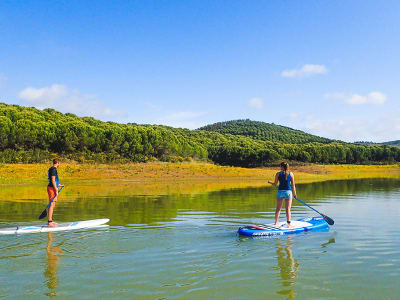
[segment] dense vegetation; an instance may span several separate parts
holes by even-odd
[[[63,114],[52,109],[39,110],[34,108],[3,104],[0,103],[0,162],[37,162],[48,161],[53,155],[81,162],[125,162],[129,161],[140,162],[155,160],[167,161],[200,160],[209,160],[222,165],[244,166],[248,167],[266,165],[282,159],[296,161],[322,163],[371,163],[400,161],[400,147],[370,146],[347,144],[324,139],[319,142],[306,142],[299,137],[303,136],[306,140],[314,136],[287,128],[285,135],[285,143],[279,142],[279,139],[266,140],[266,138],[258,139],[246,136],[215,132],[206,130],[195,130],[181,129],[164,126],[127,124],[121,124],[110,122],[103,122],[90,117],[78,117],[72,114]],[[289,131],[296,133],[291,141]],[[280,131],[274,135],[280,137]]]
[[[258,140],[269,141],[274,141],[292,144],[301,144],[314,142],[323,143],[330,143],[334,142],[333,140],[309,134],[302,131],[278,125],[246,119],[244,120],[240,120],[220,122],[199,128],[201,130],[216,132],[224,134],[230,134],[235,135],[248,136]]]

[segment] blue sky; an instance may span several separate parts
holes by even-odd
[[[81,116],[88,115],[104,120],[153,124],[162,124],[193,129],[214,122],[246,118],[288,126],[322,136],[350,141],[365,140],[377,142],[400,139],[400,34],[400,1],[205,1],[0,1],[0,102],[45,108],[52,107],[63,112],[71,112]]]

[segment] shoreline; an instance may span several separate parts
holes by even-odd
[[[59,170],[60,180],[69,187],[62,192],[63,201],[75,201],[81,198],[91,198],[107,196],[123,197],[138,196],[149,196],[205,193],[229,189],[254,188],[274,188],[266,182],[274,178],[277,168],[258,168],[254,169],[220,166],[202,163],[150,163],[111,165],[97,164],[72,164],[62,163]],[[47,193],[45,187],[47,183],[47,171],[50,166],[49,164],[1,164],[0,169],[0,201],[27,202],[47,201]],[[362,165],[313,165],[295,166],[290,170],[294,172],[297,185],[334,180],[348,180],[374,178],[384,178],[400,180],[400,165]]]
[[[275,167],[255,168],[249,168],[222,166],[206,163],[158,163],[105,164],[91,164],[61,163],[59,170],[59,175],[63,182],[75,184],[77,183],[88,184],[100,181],[106,183],[158,183],[163,184],[167,183],[188,182],[241,181],[253,182],[262,181],[272,180],[279,169]],[[400,164],[390,165],[320,165],[311,164],[291,167],[290,171],[294,172],[297,184],[332,180],[338,180],[372,178],[400,178]],[[42,184],[47,182],[47,171],[51,164],[0,164],[0,186]]]

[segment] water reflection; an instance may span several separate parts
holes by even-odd
[[[127,196],[80,198],[71,202],[60,202],[56,220],[93,219],[108,216],[115,225],[133,224],[125,227],[112,226],[109,233],[90,234],[74,232],[48,234],[38,234],[0,237],[0,277],[8,278],[0,281],[0,294],[15,299],[25,299],[28,294],[32,300],[51,296],[78,300],[80,295],[89,294],[98,299],[151,299],[155,298],[228,299],[240,298],[258,299],[395,299],[400,293],[398,281],[400,254],[399,228],[397,219],[400,206],[399,182],[366,181],[336,182],[300,186],[304,200],[317,209],[335,218],[336,223],[329,234],[312,232],[289,236],[254,238],[240,237],[236,241],[234,233],[240,225],[265,223],[272,216],[276,203],[274,195],[264,188],[207,193],[193,195]],[[19,220],[27,224],[30,220],[26,216],[32,215],[32,223],[36,224],[38,215],[43,209],[43,204],[0,201],[0,226],[16,226]],[[308,208],[299,205],[294,207],[297,217],[313,214]],[[354,227],[358,234],[349,232],[348,227]],[[42,261],[41,269],[37,269],[37,261]],[[141,224],[155,224],[158,226],[147,226]],[[104,269],[109,276],[104,277]]]
[[[280,238],[276,240],[276,250],[277,266],[272,269],[279,271],[281,287],[275,292],[279,295],[284,296],[288,299],[295,299],[296,295],[294,290],[298,277],[298,273],[300,265],[299,261],[295,257],[292,250],[293,243],[294,245],[293,237],[289,236],[285,238]],[[321,248],[326,248],[330,244],[335,243],[335,237],[330,237],[328,241],[321,244]]]
[[[267,187],[227,190],[205,193],[158,195],[134,195],[126,194],[133,188],[117,191],[114,185],[104,183],[103,188],[111,188],[116,193],[109,196],[102,190],[95,193],[83,185],[80,190],[81,194],[72,195],[65,193],[55,213],[58,221],[71,221],[76,219],[76,215],[80,215],[84,219],[111,218],[111,225],[145,224],[153,225],[159,222],[175,221],[180,211],[189,211],[212,212],[222,215],[231,217],[236,219],[239,211],[242,218],[253,218],[260,212],[264,212],[268,215],[276,209],[276,190]],[[310,205],[322,203],[329,198],[343,198],[349,195],[369,194],[378,191],[391,193],[399,188],[399,180],[364,179],[366,180],[359,180],[327,182],[299,185],[298,190],[304,200]],[[0,221],[9,222],[32,222],[37,221],[37,217],[43,209],[44,201],[19,202],[16,194],[16,201],[3,201],[3,190],[0,187]],[[301,211],[305,207],[296,201],[292,205],[293,215],[300,207]],[[34,190],[30,191],[34,194]]]
[[[276,249],[277,261],[277,268],[280,274],[282,285],[282,289],[278,290],[276,294],[287,296],[287,299],[294,299],[295,296],[293,288],[296,282],[297,274],[299,268],[299,264],[298,260],[294,258],[293,253],[291,247],[294,244],[292,239],[289,235],[286,240],[277,239]]]
[[[58,285],[58,281],[57,272],[59,259],[58,254],[63,253],[59,246],[54,246],[52,245],[54,241],[53,234],[52,232],[48,232],[48,243],[46,249],[47,256],[46,267],[44,273],[45,278],[46,276],[46,285],[49,291],[45,295],[52,297],[56,296],[56,290]]]
[[[335,243],[335,238],[333,237],[331,237],[328,242],[322,244],[321,246],[322,248],[326,248],[329,244]]]

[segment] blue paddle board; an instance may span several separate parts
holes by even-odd
[[[240,235],[257,237],[258,236],[275,236],[280,235],[293,234],[308,231],[328,231],[329,229],[328,223],[321,217],[309,217],[296,220],[291,222],[291,228],[288,227],[286,222],[280,222],[279,225],[271,224],[255,225],[251,225],[239,228],[238,232]]]

